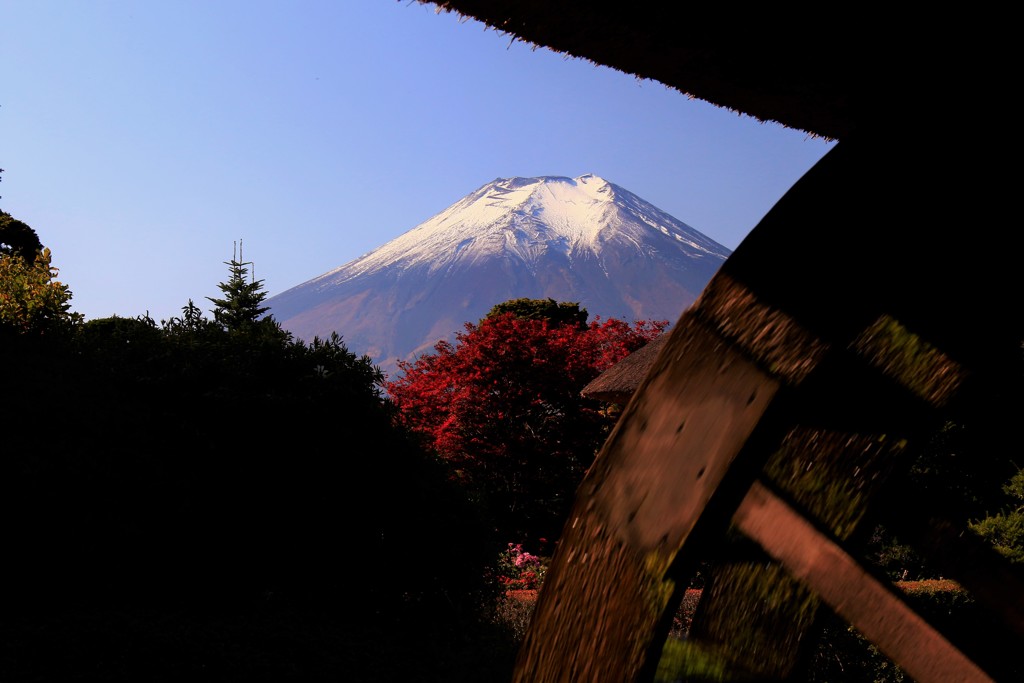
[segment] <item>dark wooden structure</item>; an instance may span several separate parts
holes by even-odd
[[[948,421],[967,417],[989,424],[992,445],[1019,450],[1021,285],[1005,224],[1016,208],[1005,161],[1015,161],[1005,95],[1010,39],[999,16],[969,11],[943,16],[853,10],[833,23],[801,11],[766,6],[759,17],[731,6],[720,16],[699,15],[670,3],[632,2],[614,11],[581,1],[447,0],[433,3],[535,44],[647,78],[741,113],[838,140],[836,146],[784,196],[727,261],[702,295],[672,329],[580,488],[517,663],[516,681],[779,680],[796,678],[818,615],[826,608],[846,620],[918,681],[1010,680],[1021,673],[1000,648],[1024,643],[1024,596],[1020,574],[945,517],[942,500],[903,506],[898,487],[917,450]],[[866,524],[882,519],[967,589],[990,614],[991,637],[962,644],[919,615],[859,556]],[[672,613],[695,567],[713,557],[710,581],[689,636],[672,654],[664,647]]]

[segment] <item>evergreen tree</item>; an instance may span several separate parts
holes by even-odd
[[[224,294],[223,298],[206,297],[214,304],[213,314],[215,321],[230,332],[244,332],[253,331],[261,320],[270,320],[272,325],[276,327],[271,318],[261,318],[270,308],[262,305],[267,295],[263,288],[263,280],[248,279],[250,261],[244,263],[240,243],[237,256],[228,262],[224,262],[229,268],[229,278],[227,282],[218,283],[218,287]]]
[[[171,337],[187,335],[193,335],[207,331],[212,327],[218,329],[217,324],[204,317],[200,308],[190,298],[187,304],[182,308],[182,316],[173,316],[169,319],[161,321],[164,332]]]

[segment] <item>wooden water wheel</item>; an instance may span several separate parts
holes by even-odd
[[[435,3],[529,42],[654,80],[720,106],[839,141],[833,149],[786,194],[744,241],[672,330],[580,488],[519,656],[515,681],[783,680],[796,678],[822,611],[832,612],[855,628],[917,681],[1012,680],[1021,673],[1006,650],[1024,642],[1024,593],[1020,573],[946,516],[943,499],[901,495],[913,457],[943,425],[966,414],[987,421],[994,446],[1018,450],[1021,328],[1020,287],[1002,226],[1012,217],[1008,116],[1002,96],[1006,45],[998,17],[968,13],[931,18],[925,33],[917,15],[856,15],[828,27],[811,15],[771,7],[764,16],[694,16],[678,7],[640,1],[602,12],[583,2],[448,0]],[[974,596],[989,617],[983,638],[957,639],[921,615],[861,557],[866,525],[883,520]],[[696,567],[707,566],[709,584],[687,638],[666,646],[671,617]],[[969,51],[960,40],[975,34],[985,37]]]

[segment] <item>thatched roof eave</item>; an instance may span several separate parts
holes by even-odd
[[[664,333],[606,370],[582,389],[581,396],[625,406],[644,378],[668,338],[668,333]]]
[[[436,6],[439,12],[452,12],[531,45],[592,62],[641,78],[657,81],[690,97],[767,122],[773,122],[823,138],[840,139],[877,106],[885,108],[888,117],[908,84],[902,65],[927,37],[916,37],[912,46],[903,31],[913,25],[891,16],[881,23],[876,16],[845,18],[842,32],[824,24],[820,18],[775,6],[758,14],[730,6],[718,16],[669,3],[638,0],[615,10],[599,9],[585,0],[561,0],[557,4],[538,0],[418,0]],[[929,63],[942,70],[933,54]],[[917,69],[913,75],[918,79],[927,73]]]

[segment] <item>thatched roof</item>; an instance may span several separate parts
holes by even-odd
[[[478,21],[515,39],[643,78],[658,81],[689,96],[757,118],[835,140],[868,123],[914,131],[930,114],[962,101],[976,107],[980,98],[995,100],[1002,86],[995,69],[1013,62],[1008,52],[1016,39],[1002,40],[992,34],[1000,29],[1000,19],[989,14],[980,17],[966,11],[926,13],[887,7],[883,13],[862,6],[834,8],[834,23],[801,7],[771,3],[753,9],[729,3],[702,6],[647,0],[600,6],[584,0],[419,0]],[[965,42],[975,32],[981,43],[968,49]]]
[[[599,6],[586,0],[417,0],[474,20],[511,38],[643,78],[657,81],[690,97],[749,116],[830,139],[871,138],[875,150],[898,149],[900,153],[878,161],[881,169],[902,168],[908,182],[930,183],[937,203],[955,198],[963,219],[949,218],[954,223],[994,221],[993,198],[1011,196],[1010,175],[991,171],[1002,157],[1013,160],[1012,141],[1018,122],[1008,85],[1016,78],[1015,23],[1010,17],[984,7],[929,11],[892,5],[813,8],[774,3],[742,8],[734,3],[672,3],[650,0]],[[651,358],[645,353],[600,382],[617,391],[626,390],[625,379],[639,374],[628,366]],[[904,226],[897,220],[884,225],[890,237]],[[975,208],[989,212],[981,219],[968,209]]]
[[[608,369],[584,387],[580,394],[587,398],[591,398],[625,406],[646,375],[668,337],[665,333],[645,345]]]

